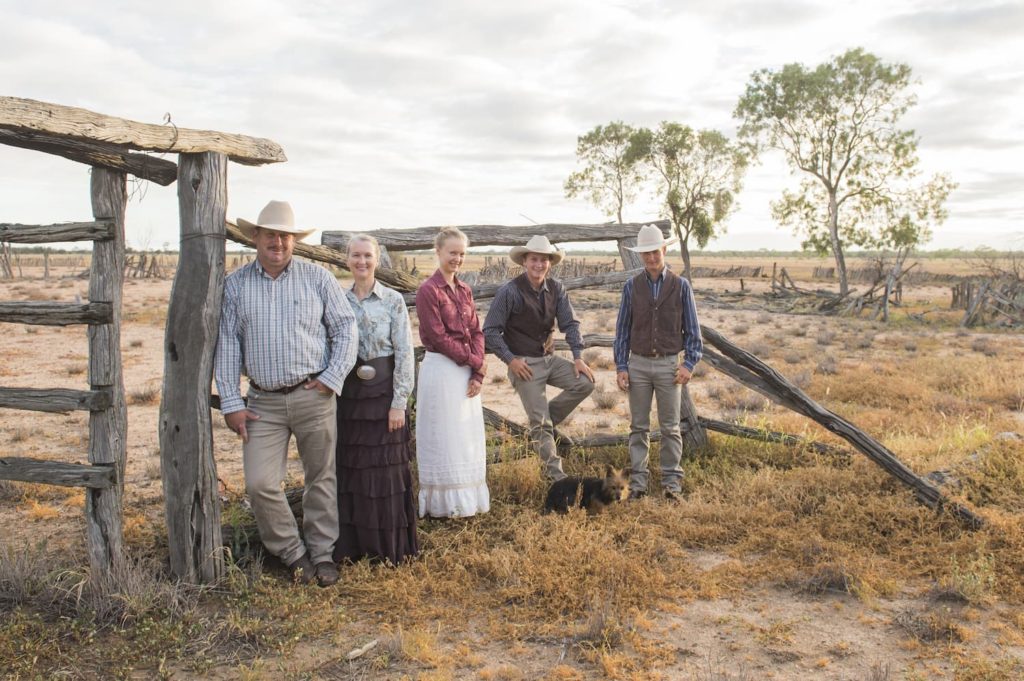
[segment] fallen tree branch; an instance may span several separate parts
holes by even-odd
[[[741,370],[730,376],[782,405],[813,420],[851,444],[900,482],[914,491],[916,497],[923,503],[937,510],[948,509],[960,520],[964,521],[972,528],[982,527],[984,521],[969,509],[947,498],[933,485],[907,467],[886,447],[842,417],[818,404],[771,367],[755,356],[733,344],[711,327],[701,325],[703,338],[712,345]],[[759,380],[748,382],[739,377],[753,374]]]

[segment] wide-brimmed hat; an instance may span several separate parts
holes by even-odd
[[[660,228],[656,224],[643,225],[638,233],[636,246],[632,247],[627,247],[628,250],[640,253],[657,250],[664,246],[668,246],[673,244],[679,240],[675,237],[666,240]]]
[[[304,239],[313,233],[317,229],[303,229],[295,226],[294,212],[288,202],[272,200],[262,209],[255,223],[238,217],[237,224],[241,232],[250,239],[254,238],[256,228],[262,228],[285,233],[295,234],[298,240]]]
[[[531,237],[525,246],[515,246],[510,251],[509,256],[512,261],[519,265],[523,265],[525,258],[528,253],[536,253],[550,256],[551,265],[554,266],[561,262],[564,256],[563,252],[552,245],[546,236],[542,235],[536,235]]]

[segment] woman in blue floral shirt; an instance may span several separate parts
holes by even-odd
[[[355,282],[345,293],[355,313],[359,329],[359,348],[357,366],[348,376],[338,403],[337,477],[340,533],[334,552],[336,562],[354,561],[364,557],[397,565],[404,559],[417,555],[416,510],[410,468],[410,433],[407,421],[407,402],[414,385],[414,359],[410,319],[401,294],[378,283],[374,276],[380,251],[376,239],[368,235],[356,235],[348,243],[348,264]]]

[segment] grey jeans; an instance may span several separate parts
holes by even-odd
[[[678,363],[678,356],[652,358],[631,354],[628,365],[631,424],[629,447],[632,474],[630,480],[630,491],[647,492],[649,475],[648,471],[650,419],[653,398],[657,399],[657,412],[661,436],[660,453],[661,482],[664,488],[676,492],[681,490],[682,469],[680,464],[682,451],[682,441],[680,429],[680,413],[681,386],[675,383],[675,374]]]
[[[522,357],[534,374],[531,380],[522,380],[509,369],[508,373],[510,381],[520,398],[529,421],[531,446],[536,450],[545,468],[545,476],[553,481],[566,478],[553,436],[553,428],[563,421],[594,389],[594,384],[583,374],[576,376],[573,362],[556,355],[549,355],[542,357]],[[548,402],[546,395],[547,384],[562,389],[561,393]]]
[[[314,564],[332,560],[332,552],[339,533],[336,484],[335,449],[337,432],[335,395],[301,388],[287,394],[264,392],[249,388],[248,408],[259,415],[260,419],[247,422],[249,441],[243,445],[243,458],[246,487],[262,541],[268,550],[289,565],[308,551]],[[304,544],[282,487],[286,477],[288,444],[294,433],[304,473],[303,514]]]

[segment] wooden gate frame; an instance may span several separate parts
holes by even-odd
[[[219,515],[209,405],[209,390],[224,274],[227,159],[252,166],[287,160],[280,146],[269,140],[227,133],[146,124],[61,105],[11,97],[0,97],[0,143],[53,154],[92,166],[91,185],[93,221],[47,225],[0,224],[0,243],[50,243],[89,240],[94,241],[88,304],[21,302],[0,302],[0,322],[53,325],[88,324],[90,390],[0,388],[0,407],[62,413],[77,409],[90,411],[88,465],[9,457],[0,459],[0,478],[86,488],[85,509],[89,560],[93,570],[108,570],[123,560],[122,509],[126,455],[127,416],[120,349],[120,330],[125,252],[125,219],[127,174],[165,186],[178,181],[182,256],[172,289],[165,343],[165,370],[160,415],[160,450],[173,574],[190,581],[213,582],[223,574]],[[180,154],[178,163],[130,150]]]

